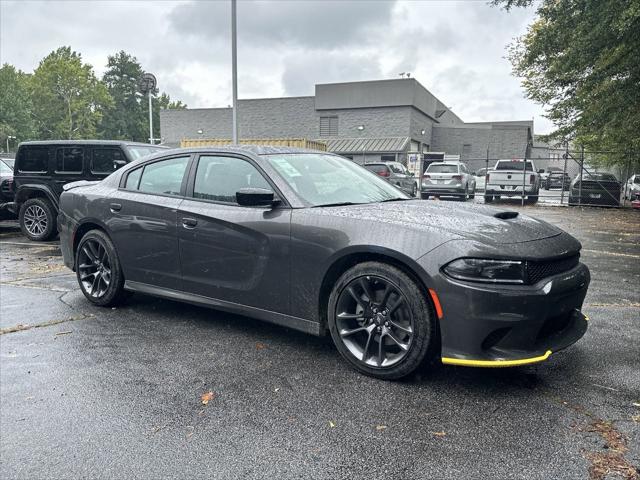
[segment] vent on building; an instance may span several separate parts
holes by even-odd
[[[463,144],[462,156],[464,159],[468,159],[471,158],[472,146],[471,144]]]
[[[320,117],[320,137],[330,137],[338,135],[338,116],[331,116],[329,117]]]

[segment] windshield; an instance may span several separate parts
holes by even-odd
[[[0,161],[0,173],[3,174],[9,174],[13,173],[12,169],[2,161]]]
[[[137,160],[138,159],[161,151],[167,149],[164,147],[155,146],[149,145],[150,146],[134,145],[127,145],[126,148],[133,160]]]
[[[496,165],[496,170],[515,170],[522,171],[525,163],[524,161],[506,161],[504,162],[498,162],[497,167]],[[532,163],[528,161],[526,163],[526,171],[533,171]]]
[[[434,173],[458,173],[458,165],[436,164],[430,164],[425,172]]]
[[[407,195],[377,175],[347,159],[333,155],[309,153],[287,154],[265,155],[266,159],[297,194],[305,201],[313,206],[319,206],[337,204],[347,204],[372,203],[397,199],[410,199]]]

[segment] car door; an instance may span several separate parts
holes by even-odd
[[[242,188],[264,188],[278,192],[254,162],[244,157],[207,154],[201,154],[192,167],[186,199],[179,207],[179,248],[182,265],[182,275],[184,288],[187,292],[232,303],[246,305],[280,313],[289,313],[289,264],[291,211],[284,203],[273,208],[240,206],[236,201],[236,192]]]
[[[84,178],[87,148],[83,145],[74,145],[70,144],[54,148],[53,163],[53,172],[51,185],[57,198],[61,195],[64,185]]]
[[[177,233],[177,211],[185,192],[188,167],[191,159],[190,155],[181,154],[144,163],[139,167],[125,172],[121,179],[120,188],[108,198],[108,217],[105,222],[108,227],[118,253],[126,280],[181,291],[181,275]]]

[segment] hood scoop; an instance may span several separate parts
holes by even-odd
[[[516,218],[519,214],[518,212],[514,211],[500,211],[502,212],[498,212],[493,215],[494,217],[499,219],[506,220]]]

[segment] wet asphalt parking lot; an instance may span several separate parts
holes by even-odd
[[[33,244],[20,235],[13,223],[0,223],[0,477],[5,478],[280,478],[637,478],[640,459],[640,211],[546,207],[519,207],[515,201],[508,206],[545,219],[573,233],[583,244],[582,260],[592,269],[592,283],[583,309],[591,319],[587,335],[573,347],[553,355],[547,363],[510,369],[477,369],[437,366],[401,382],[385,382],[362,376],[347,367],[329,341],[250,319],[137,294],[117,310],[92,307],[78,290],[74,274],[64,268],[56,242]],[[208,404],[201,400],[210,391]]]

